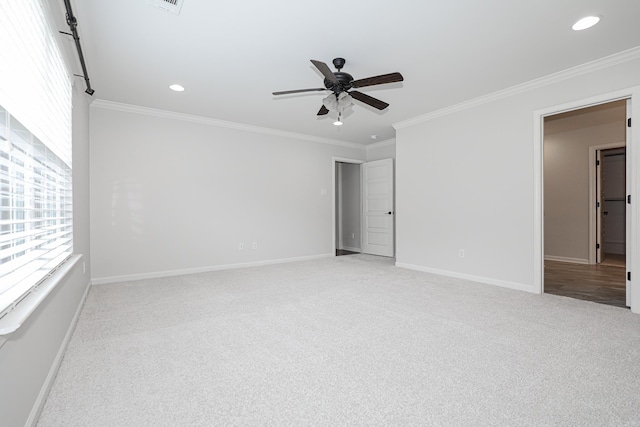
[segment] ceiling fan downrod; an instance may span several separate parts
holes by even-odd
[[[336,69],[337,69],[339,73],[340,71],[344,66],[346,62],[347,61],[343,58],[337,58],[333,59],[333,64]]]

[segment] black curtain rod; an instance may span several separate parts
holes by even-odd
[[[93,95],[95,91],[91,87],[90,81],[87,70],[77,30],[77,20],[73,14],[70,2],[70,0],[64,0],[65,5],[66,9],[66,20],[71,30],[73,38],[75,42],[79,58],[83,72],[83,77],[86,83],[87,88],[85,92],[90,95]]]

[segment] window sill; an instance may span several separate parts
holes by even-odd
[[[83,255],[74,255],[56,271],[45,281],[20,302],[15,308],[3,317],[0,321],[0,347],[7,340],[8,336],[20,328],[22,325],[37,308],[47,297],[51,292],[71,271],[81,259]]]

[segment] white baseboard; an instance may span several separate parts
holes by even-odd
[[[270,265],[293,262],[312,260],[327,258],[335,256],[335,254],[323,254],[319,255],[289,258],[251,262],[223,265],[174,270],[145,273],[97,278],[92,279],[92,285],[98,285],[138,280],[177,276],[207,272],[225,270],[253,267]]]
[[[87,285],[76,311],[70,323],[46,378],[35,401],[25,426],[30,426],[35,427],[55,379],[67,348],[69,342],[72,336],[85,302],[86,298],[91,287],[91,281]]]
[[[570,263],[581,264],[590,264],[589,260],[587,259],[576,258],[566,257],[555,256],[549,255],[545,255],[544,259],[546,260]]]
[[[447,277],[456,278],[486,284],[522,291],[533,293],[540,293],[532,286],[519,283],[483,277],[445,270],[442,270],[404,263],[395,262],[397,267],[420,271]]]
[[[353,247],[344,246],[342,249],[354,252],[361,252],[361,248],[357,248]]]

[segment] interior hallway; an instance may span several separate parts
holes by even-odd
[[[626,307],[626,297],[625,264],[624,255],[607,255],[603,263],[595,265],[587,265],[545,260],[544,283],[544,292],[552,294],[586,300],[621,307]]]

